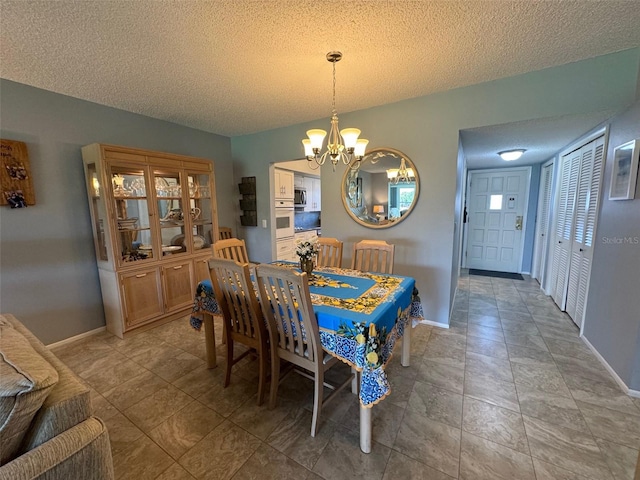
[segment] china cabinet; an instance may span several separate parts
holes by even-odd
[[[126,333],[143,326],[171,320],[187,313],[191,305],[197,282],[210,276],[206,264],[212,253],[211,245],[218,237],[218,229],[213,164],[210,160],[102,144],[92,144],[82,148],[83,159],[98,268],[108,331],[122,338]]]

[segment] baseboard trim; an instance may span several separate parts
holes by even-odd
[[[631,395],[632,390],[629,388],[597,350],[588,340],[584,335],[579,336],[582,340],[594,354],[605,368],[613,377],[614,379],[622,389],[625,394]],[[638,395],[640,398],[640,392],[636,392]]]
[[[446,329],[449,329],[449,325],[438,322],[423,319],[421,320],[414,321],[413,327],[414,325],[414,327],[419,324],[423,324],[427,325],[434,326]]]
[[[56,348],[76,341],[81,339],[95,335],[106,331],[106,325],[74,336],[57,342],[46,345],[48,349]]]

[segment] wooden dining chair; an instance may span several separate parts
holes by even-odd
[[[224,384],[225,388],[229,385],[232,367],[255,349],[257,353],[259,365],[258,405],[263,404],[268,371],[268,334],[263,315],[257,299],[247,263],[241,264],[233,260],[214,258],[209,261],[211,279],[217,302],[222,312],[224,323],[224,334],[227,346],[227,358]],[[234,358],[234,348],[235,342],[241,343],[249,348],[241,354]]]
[[[392,274],[394,263],[394,245],[389,244],[385,241],[375,240],[362,240],[354,245],[351,268],[355,270],[378,273],[385,273]]]
[[[271,383],[269,407],[275,408],[278,385],[284,377],[279,379],[280,367],[280,359],[284,360],[311,373],[297,371],[303,375],[314,380],[314,403],[311,430],[311,436],[315,437],[318,430],[320,414],[322,410],[335,396],[338,392],[351,383],[352,375],[339,385],[331,385],[325,382],[324,373],[331,367],[340,362],[337,358],[323,351],[320,340],[318,324],[311,302],[307,275],[287,268],[270,265],[260,265],[255,268],[262,311],[266,320],[270,339],[271,355]],[[323,393],[323,385],[333,390],[325,399]]]
[[[234,260],[241,264],[246,263],[250,263],[248,257],[244,240],[233,238],[220,240],[213,244],[213,253],[214,257]]]
[[[228,227],[220,227],[218,228],[219,232],[219,240],[222,240],[229,239],[233,238],[232,229]]]
[[[327,237],[319,237],[317,242],[318,248],[317,261],[317,265],[321,266],[335,267],[342,268],[342,262],[343,242],[335,238]]]

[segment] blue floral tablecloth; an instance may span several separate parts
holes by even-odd
[[[391,391],[384,368],[391,357],[396,341],[403,336],[406,328],[411,328],[410,321],[423,318],[422,309],[413,278],[409,277],[362,272],[346,269],[323,267],[315,270],[309,281],[311,296],[319,327],[322,346],[328,352],[361,372],[360,399],[363,406],[372,406],[387,396]],[[190,322],[195,329],[201,330],[203,312],[221,315],[210,281],[206,280],[198,284]],[[286,262],[274,262],[274,264],[297,269],[297,264]]]

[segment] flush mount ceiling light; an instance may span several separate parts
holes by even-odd
[[[508,161],[513,161],[519,159],[526,150],[524,149],[513,149],[515,150],[510,150],[506,151],[498,152],[498,154],[503,160]]]
[[[333,96],[331,126],[327,143],[327,150],[321,155],[324,138],[328,133],[320,129],[314,129],[307,131],[308,138],[302,140],[305,150],[305,155],[310,162],[315,161],[318,166],[323,166],[327,158],[330,158],[334,171],[337,164],[341,161],[352,168],[357,169],[365,153],[368,140],[364,139],[358,139],[361,131],[355,128],[346,128],[339,132],[338,125],[338,115],[335,107],[336,75],[336,63],[342,59],[342,52],[329,52],[326,56],[327,60],[333,64]]]

